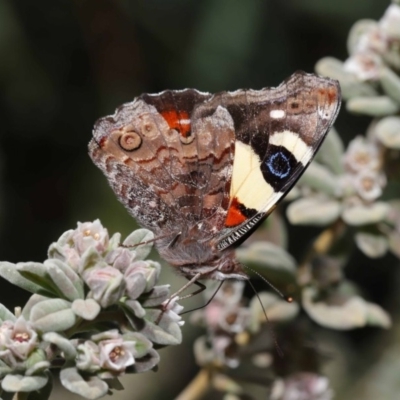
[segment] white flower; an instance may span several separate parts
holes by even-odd
[[[135,362],[133,355],[135,348],[135,341],[124,341],[122,337],[118,338],[101,341],[98,345],[100,350],[100,363],[102,367],[108,370],[113,371],[120,372],[125,371],[126,368],[134,364]]]
[[[346,166],[350,171],[355,172],[361,171],[366,169],[371,170],[375,170],[379,168],[380,164],[379,153],[378,149],[376,145],[372,143],[367,141],[364,137],[359,136],[351,141],[344,156],[344,161]]]
[[[176,296],[174,298],[170,299],[167,300],[162,303],[165,315],[167,315],[172,321],[177,323],[179,326],[183,326],[185,322],[185,320],[184,322],[179,314],[183,309],[184,307],[177,303],[180,297]]]
[[[333,397],[333,392],[329,387],[329,382],[327,378],[313,373],[296,373],[284,379],[279,379],[275,381],[271,390],[270,400],[331,400]]]
[[[386,34],[391,38],[400,39],[400,6],[395,4],[391,4],[387,9],[385,13],[381,19],[379,25],[382,30]]]
[[[104,228],[98,219],[93,222],[88,222],[82,223],[78,222],[78,226],[76,230],[72,233],[72,238],[74,246],[81,256],[89,247],[93,247],[100,253],[104,252],[107,249],[109,241],[109,237],[107,229]]]
[[[354,186],[358,194],[363,200],[368,201],[372,201],[376,199],[382,195],[382,189],[385,184],[385,179],[383,175],[376,172],[377,171],[366,170],[361,171],[353,177]]]
[[[375,53],[371,51],[365,51],[353,55],[346,60],[343,65],[344,70],[357,76],[358,79],[362,81],[371,80],[376,80],[380,78],[380,69],[382,65],[382,59]]]
[[[222,311],[220,315],[219,322],[219,328],[228,333],[238,333],[243,332],[249,323],[250,317],[250,311],[248,308],[235,306],[233,307],[225,307]]]
[[[218,302],[222,304],[231,305],[237,304],[241,301],[245,284],[244,281],[236,280],[228,280],[224,282],[224,283],[219,291],[218,291],[213,300]],[[213,290],[214,292],[214,287]]]
[[[32,327],[31,323],[27,322],[21,315],[15,322],[7,321],[3,322],[0,328],[0,349],[5,350],[4,355],[12,356],[8,353],[11,352],[14,357],[9,358],[14,363],[14,358],[20,360],[26,360],[33,350],[37,349],[38,343],[38,335]],[[0,358],[3,358],[1,354],[0,353]]]
[[[360,53],[369,52],[374,52],[378,54],[384,54],[387,50],[389,46],[389,39],[385,33],[378,25],[371,27],[369,31],[362,35],[361,36],[357,44],[356,51]]]

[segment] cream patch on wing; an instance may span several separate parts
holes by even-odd
[[[230,196],[232,200],[235,196],[241,204],[248,208],[259,210],[265,209],[266,203],[273,204],[282,194],[274,191],[273,187],[266,182],[260,168],[261,161],[257,154],[247,145],[240,141],[236,141],[235,148],[235,154],[233,168]]]
[[[292,153],[298,162],[301,162],[305,167],[311,159],[313,155],[313,149],[305,143],[297,133],[287,130],[283,130],[285,131],[274,133],[269,139],[269,144],[285,147],[288,151]]]

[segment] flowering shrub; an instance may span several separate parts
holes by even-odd
[[[316,66],[317,73],[339,79],[348,112],[373,118],[365,135],[358,134],[346,147],[337,132],[332,129],[314,161],[287,198],[286,216],[292,225],[317,226],[321,231],[302,260],[298,261],[287,251],[287,231],[278,213],[274,213],[262,227],[262,235],[254,234],[237,253],[242,263],[268,278],[295,301],[290,304],[277,294],[263,291],[249,300],[244,296],[245,282],[227,281],[213,298],[215,287],[210,283],[204,298],[213,299],[207,307],[194,312],[190,317],[192,323],[204,327],[205,333],[194,342],[194,354],[201,371],[181,395],[178,400],[199,398],[210,387],[224,394],[226,400],[249,398],[244,383],[260,384],[271,400],[330,400],[335,395],[322,371],[324,360],[317,343],[307,344],[311,323],[333,330],[346,330],[371,326],[390,328],[392,322],[388,313],[380,306],[364,298],[359,288],[346,277],[345,266],[349,261],[353,244],[369,258],[375,259],[389,252],[400,258],[400,203],[398,194],[400,135],[400,6],[393,2],[379,21],[361,20],[354,25],[348,39],[349,58],[343,62],[331,57],[320,60]],[[0,275],[12,283],[33,293],[26,305],[12,313],[0,304],[0,369],[1,387],[6,392],[49,398],[51,388],[51,369],[59,369],[61,383],[67,390],[94,400],[122,387],[118,378],[124,374],[141,373],[155,369],[160,359],[159,348],[182,343],[180,298],[170,299],[169,285],[157,285],[161,264],[148,258],[154,234],[144,229],[135,231],[121,242],[121,234],[110,235],[98,220],[93,222],[79,223],[77,229],[66,231],[49,249],[45,262],[0,263]]]
[[[308,334],[300,308],[317,324],[329,329],[346,330],[370,326],[390,328],[392,323],[390,316],[382,307],[363,298],[358,287],[347,278],[344,267],[350,259],[352,242],[369,258],[380,258],[389,251],[400,258],[400,203],[395,193],[399,181],[400,119],[398,115],[400,108],[400,7],[393,2],[379,21],[360,21],[351,29],[348,46],[351,55],[345,62],[329,57],[317,62],[316,69],[319,74],[339,79],[348,112],[374,117],[366,134],[356,136],[346,147],[335,129],[331,130],[316,157],[296,186],[287,197],[290,202],[286,209],[287,219],[294,225],[316,226],[323,230],[299,264],[285,249],[287,233],[284,225],[276,213],[272,215],[264,226],[262,235],[254,235],[237,252],[241,261],[274,282],[278,282],[284,293],[298,301],[290,304],[277,295],[263,292],[258,295],[275,334],[265,324],[265,315],[257,298],[247,301],[241,296],[244,284],[240,282],[225,284],[208,307],[193,314],[192,321],[207,327],[207,335],[198,339],[195,344],[196,361],[202,368],[213,372],[207,382],[217,390],[226,393],[226,400],[246,398],[243,382],[255,382],[268,388],[272,400],[329,400],[335,396],[327,378],[321,375],[323,360],[317,346],[304,346]],[[273,243],[258,240],[268,236]],[[182,399],[192,398],[184,396],[190,391],[184,391]],[[211,297],[212,291],[204,296]]]
[[[60,380],[64,387],[89,399],[100,398],[117,386],[118,377],[126,373],[139,373],[154,369],[160,360],[157,349],[169,345],[175,345],[181,343],[181,319],[178,314],[182,310],[176,299],[164,305],[169,296],[169,285],[156,285],[160,270],[159,263],[146,259],[151,249],[152,233],[144,229],[136,230],[121,243],[121,234],[115,234],[110,238],[106,230],[97,219],[93,222],[79,223],[77,229],[67,231],[49,248],[48,259],[41,263],[32,262],[15,264],[0,262],[0,275],[14,284],[34,293],[22,310],[18,309],[15,316],[3,306],[0,307],[0,375],[2,379],[2,389],[7,392],[32,392],[39,391],[44,399],[51,382],[50,368],[60,368]]]

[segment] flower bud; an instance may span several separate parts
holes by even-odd
[[[125,283],[124,278],[120,271],[114,268],[108,266],[103,268],[91,268],[85,275],[85,280],[92,292],[92,297],[104,308],[106,308],[118,302],[118,301],[123,295],[125,288]]]

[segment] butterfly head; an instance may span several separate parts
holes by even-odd
[[[203,266],[196,265],[182,266],[178,269],[188,278],[189,278],[199,273],[203,274],[201,279],[211,279],[220,281],[229,279],[244,280],[248,280],[248,275],[243,270],[243,268],[236,258],[234,251],[228,250],[219,254],[219,256],[212,261]]]

